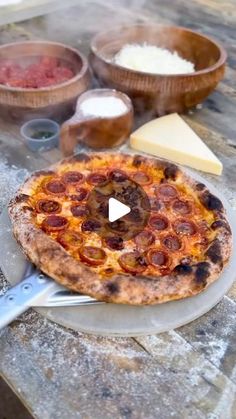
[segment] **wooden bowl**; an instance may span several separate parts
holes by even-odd
[[[75,74],[75,76],[63,83],[48,87],[37,88],[20,88],[10,87],[0,84],[0,115],[11,120],[24,121],[36,118],[43,118],[45,117],[55,119],[60,122],[73,114],[77,99],[80,94],[87,90],[90,84],[90,76],[87,59],[77,50],[65,45],[58,43],[42,41],[29,41],[17,43],[6,44],[0,47],[0,60],[16,60],[21,65],[29,65],[34,63],[38,57],[45,56],[56,57],[68,64]]]
[[[92,39],[89,59],[94,72],[102,86],[108,86],[124,92],[131,97],[136,112],[141,113],[148,111],[152,114],[162,115],[173,112],[182,112],[202,102],[213,90],[224,75],[226,56],[225,50],[213,40],[194,31],[181,27],[157,25],[135,25],[133,26],[124,26],[98,34]],[[134,43],[142,44],[144,42],[178,52],[180,56],[194,63],[196,71],[190,74],[166,75],[160,75],[131,70],[115,64],[111,61],[116,53],[126,44]]]
[[[131,101],[125,94],[112,89],[93,89],[86,92],[80,96],[77,102],[76,111],[72,118],[62,124],[60,134],[60,147],[63,154],[67,156],[73,154],[75,146],[79,142],[95,149],[110,148],[119,146],[129,137],[133,124],[133,109]],[[108,116],[84,115],[81,109],[81,105],[86,99],[95,98],[102,98],[105,97],[110,97],[119,98],[126,106],[126,111],[118,115]]]

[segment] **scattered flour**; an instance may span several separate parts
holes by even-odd
[[[0,160],[0,212],[2,211],[3,207],[7,205],[10,199],[14,194],[18,188],[22,183],[29,173],[26,169],[19,168],[13,165],[9,167],[6,160]]]
[[[10,199],[14,194],[20,185],[28,175],[28,171],[26,169],[22,169],[15,166],[14,165],[9,167],[6,160],[0,160],[0,214],[2,209],[7,205]],[[0,296],[6,292],[9,287],[8,283],[5,279],[0,270]]]

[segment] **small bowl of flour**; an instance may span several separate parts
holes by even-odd
[[[128,138],[133,126],[133,108],[132,103],[127,95],[114,89],[96,89],[85,92],[78,98],[75,115],[64,123],[61,128],[60,139],[60,143],[61,149],[64,155],[68,155],[72,154],[75,147],[78,142],[85,144],[90,147],[96,149],[109,148],[118,146],[124,142]]]

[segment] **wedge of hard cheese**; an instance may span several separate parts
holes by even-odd
[[[132,148],[163,158],[171,160],[177,163],[189,166],[196,169],[215,174],[220,175],[222,172],[223,167],[221,162],[198,136],[185,122],[178,114],[172,114],[155,119],[149,122],[144,125],[131,134],[130,140],[130,144]]]

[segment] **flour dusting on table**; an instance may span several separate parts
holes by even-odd
[[[6,206],[11,198],[28,175],[30,173],[25,169],[19,168],[13,165],[11,166],[8,165],[6,160],[4,159],[5,160],[0,160],[0,194],[1,198],[0,205],[0,213],[5,205]]]

